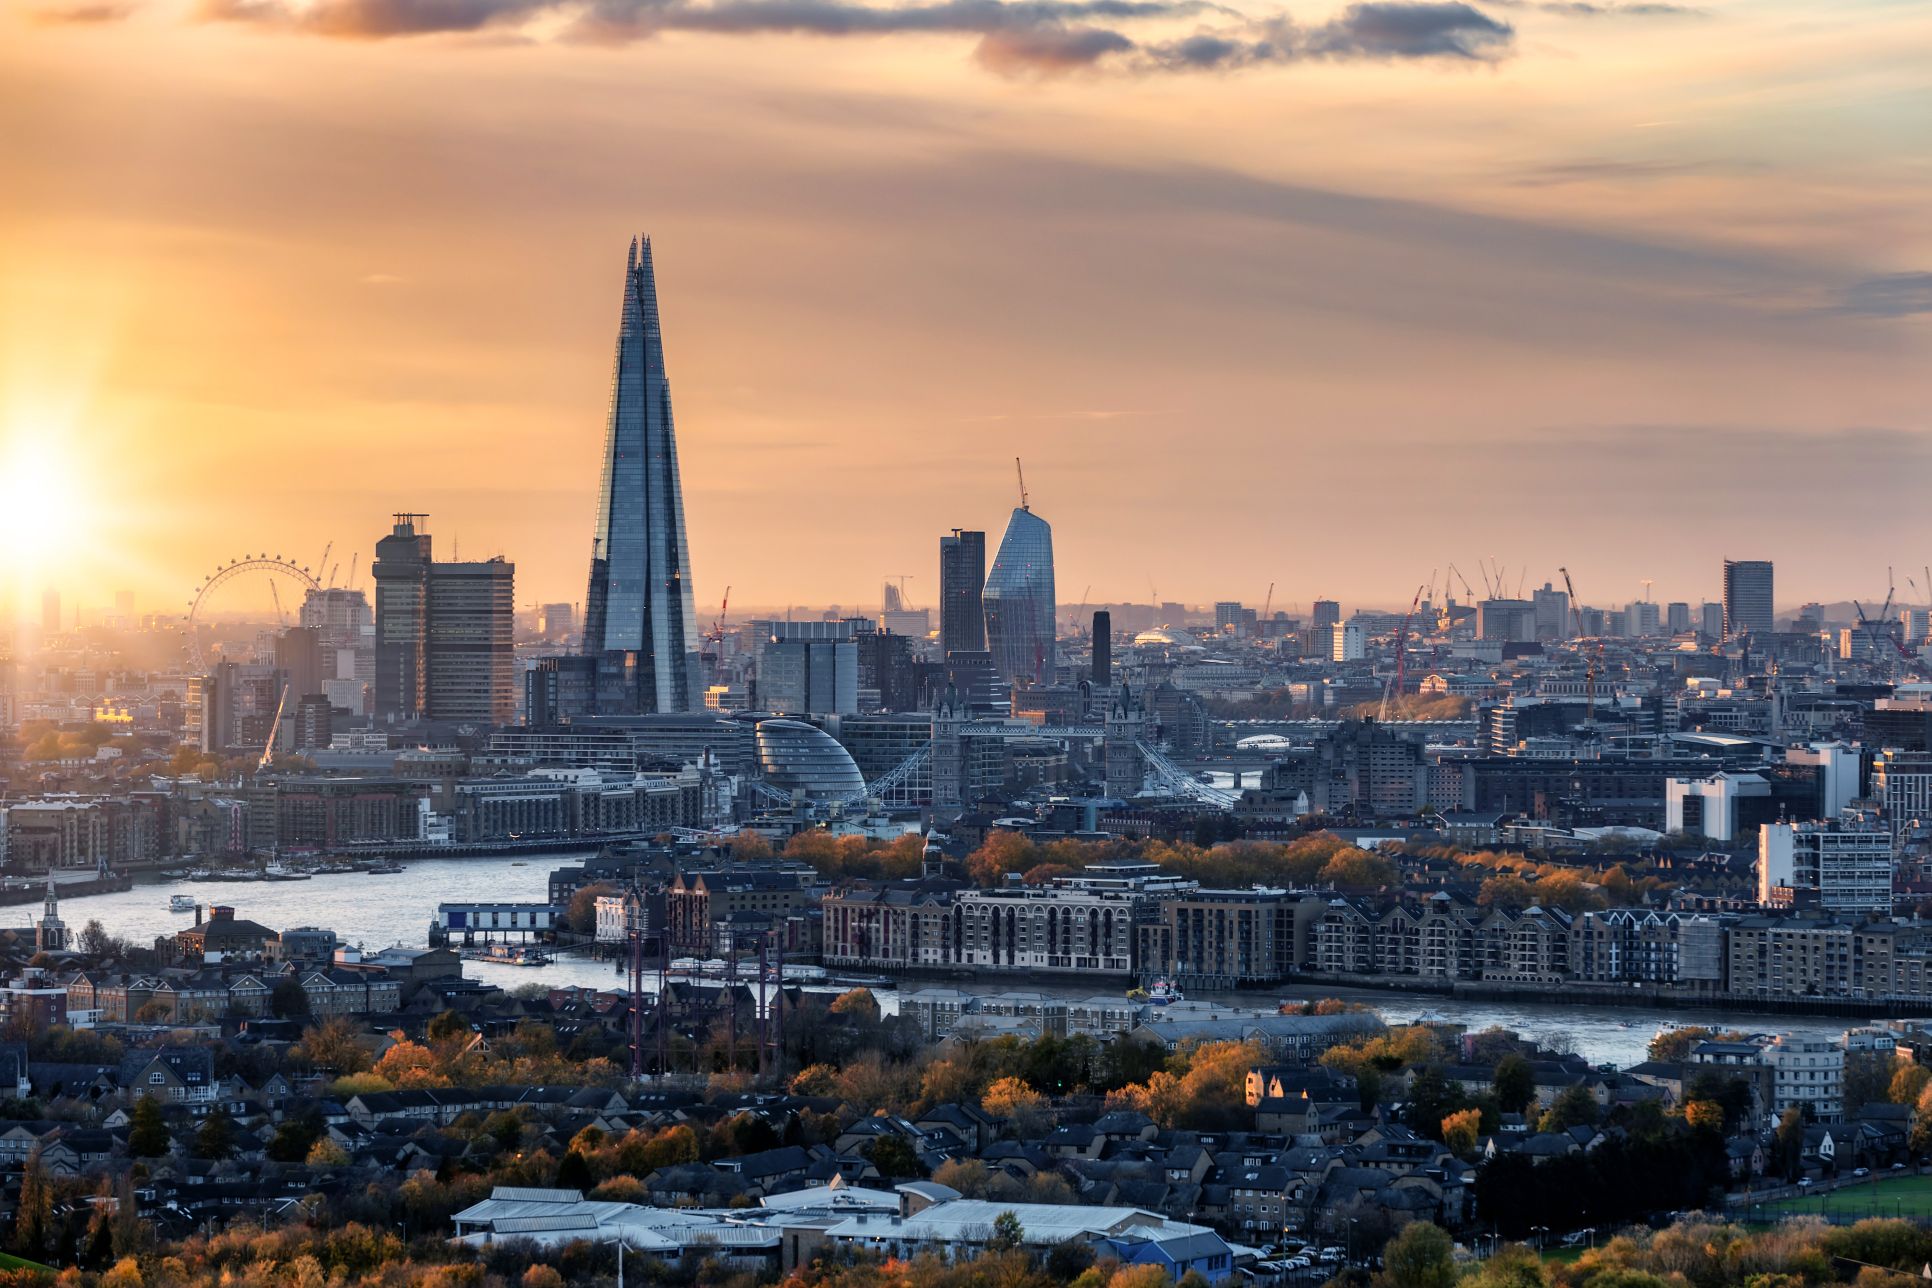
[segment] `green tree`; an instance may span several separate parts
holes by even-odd
[[[1529,1061],[1520,1052],[1511,1052],[1498,1059],[1493,1072],[1494,1091],[1500,1108],[1504,1113],[1522,1113],[1534,1102],[1536,1093],[1534,1072]]]
[[[586,1191],[594,1187],[596,1181],[589,1164],[584,1155],[575,1149],[568,1150],[558,1168],[554,1183],[557,1189]]]
[[[1539,1130],[1546,1132],[1560,1132],[1576,1126],[1594,1125],[1600,1118],[1600,1106],[1588,1088],[1579,1084],[1567,1088],[1557,1096],[1539,1122]]]
[[[132,1110],[129,1143],[130,1154],[135,1157],[159,1157],[168,1153],[172,1142],[158,1101],[149,1095],[141,1098]]]
[[[271,993],[270,1010],[275,1017],[286,1019],[301,1019],[310,1016],[309,1000],[298,979],[291,975],[280,980]]]
[[[1003,1252],[1020,1247],[1024,1237],[1024,1227],[1018,1215],[1011,1210],[999,1214],[994,1221],[988,1245],[993,1251]]]
[[[204,1121],[196,1134],[194,1150],[197,1157],[208,1160],[223,1160],[229,1157],[234,1149],[234,1133],[232,1120],[224,1108],[218,1107]]]
[[[919,1176],[924,1174],[915,1150],[905,1138],[896,1134],[876,1138],[867,1151],[867,1156],[883,1178],[889,1180]]]
[[[1445,1231],[1429,1222],[1413,1222],[1405,1227],[1384,1246],[1384,1268],[1376,1282],[1384,1288],[1453,1288],[1458,1278],[1452,1239]]]

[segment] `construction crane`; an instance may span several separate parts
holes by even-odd
[[[726,585],[718,616],[706,638],[711,641],[716,642],[721,641],[723,632],[723,622],[728,609],[729,596],[731,591],[731,585]]]
[[[1408,612],[1404,616],[1397,633],[1395,644],[1395,671],[1389,685],[1385,687],[1382,702],[1378,712],[1378,723],[1386,723],[1388,716],[1392,695],[1403,692],[1406,673],[1406,640],[1411,620],[1420,603],[1424,588],[1419,583]]]
[[[1452,562],[1448,567],[1448,571],[1461,581],[1467,596],[1471,599],[1475,599],[1475,593],[1472,586],[1468,583],[1466,578]]]
[[[271,765],[288,694],[288,687],[285,683],[281,689],[278,705],[269,730],[263,752],[258,762],[257,771],[265,770]]]
[[[1594,653],[1585,653],[1586,677],[1586,723],[1593,724],[1597,676],[1602,663],[1603,641],[1600,636],[1596,641]],[[1560,567],[1559,571],[1563,577],[1575,624],[1576,638],[1581,639],[1582,633],[1580,605],[1575,593],[1571,576],[1566,567]]]
[[[1020,509],[1025,510],[1030,510],[1028,494],[1024,481],[1023,469],[1020,457],[1016,456],[1015,461],[1020,497]]]
[[[276,581],[272,577],[269,582],[273,604],[275,610],[278,626],[283,629],[287,629],[286,613],[281,604]]]
[[[1271,611],[1272,599],[1276,583],[1271,582],[1267,591],[1261,616],[1262,620],[1267,620]]]

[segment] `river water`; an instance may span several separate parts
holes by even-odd
[[[170,896],[185,893],[201,903],[233,906],[237,915],[277,930],[313,925],[335,931],[340,941],[372,951],[397,944],[422,946],[439,902],[545,902],[551,870],[577,860],[550,856],[413,861],[399,874],[346,873],[285,882],[194,882],[143,878],[129,891],[61,899],[61,916],[74,931],[95,918],[111,933],[141,943],[192,925],[193,914],[170,912]],[[1391,1024],[1430,1016],[1466,1025],[1471,1031],[1497,1025],[1546,1042],[1561,1041],[1594,1063],[1628,1065],[1643,1061],[1648,1040],[1665,1024],[1697,1024],[1749,1031],[1783,1031],[1835,1036],[1854,1021],[1696,1010],[1669,1011],[1454,999],[1432,995],[1296,985],[1273,991],[1194,995],[1199,1000],[1271,1012],[1278,1001],[1338,996],[1368,1005]],[[508,989],[531,983],[621,989],[625,980],[613,963],[565,953],[549,965],[534,968],[466,961],[465,974]],[[970,989],[988,993],[1023,987],[1073,999],[1115,990],[1112,983],[1095,987],[1049,982],[999,982]],[[879,997],[886,1010],[897,1010],[894,990],[884,989]]]

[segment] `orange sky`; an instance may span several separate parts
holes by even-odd
[[[0,467],[29,453],[61,479],[33,526],[0,518],[0,581],[32,600],[43,583],[102,607],[124,585],[149,609],[177,607],[209,566],[253,550],[367,556],[391,509],[427,510],[440,548],[513,557],[522,601],[581,597],[624,244],[638,230],[655,238],[701,612],[730,584],[736,605],[874,604],[889,573],[929,605],[942,530],[1002,526],[1020,453],[1037,511],[1055,524],[1062,598],[1221,598],[1402,602],[1433,567],[1494,557],[1539,582],[1567,562],[1586,601],[1715,597],[1721,556],[1776,558],[1780,602],[1868,593],[1932,559],[1922,487],[1932,464],[1932,12],[1902,3],[1724,0],[1691,10],[1476,1],[1451,23],[1465,46],[1443,52],[1334,6],[1295,6],[1292,32],[1267,7],[1147,3],[1125,18],[1088,0],[1045,22],[990,0],[953,0],[942,21],[876,0],[801,0],[781,23],[763,0],[602,0],[654,29],[631,43],[584,43],[585,9],[517,0],[313,0],[221,20],[191,5],[0,2]],[[1198,32],[1250,65],[1176,70]],[[496,14],[480,30],[387,36],[385,25],[451,26],[450,14]]]

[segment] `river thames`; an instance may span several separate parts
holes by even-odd
[[[422,946],[439,902],[546,902],[549,872],[578,858],[539,855],[509,858],[410,861],[402,873],[319,875],[307,880],[231,882],[142,879],[128,892],[62,898],[61,915],[74,931],[97,918],[110,933],[143,944],[192,924],[193,913],[169,911],[171,895],[187,894],[201,904],[232,905],[237,916],[279,930],[308,925],[334,930],[342,942],[371,951],[397,944]],[[1696,1024],[1751,1031],[1838,1034],[1856,1021],[1704,1010],[1663,1011],[1464,999],[1292,984],[1277,990],[1192,995],[1231,1006],[1271,1011],[1279,1000],[1339,996],[1368,1005],[1390,1024],[1431,1017],[1463,1024],[1474,1030],[1497,1025],[1546,1042],[1563,1042],[1592,1062],[1628,1065],[1643,1061],[1649,1040],[1664,1024]],[[614,964],[565,953],[546,966],[533,968],[465,961],[465,974],[507,988],[536,983],[621,988],[624,980]],[[1090,986],[1004,979],[963,986],[983,994],[1024,987],[1072,999],[1119,991],[1125,983]],[[896,1010],[895,989],[882,989],[879,997],[887,1010]]]

